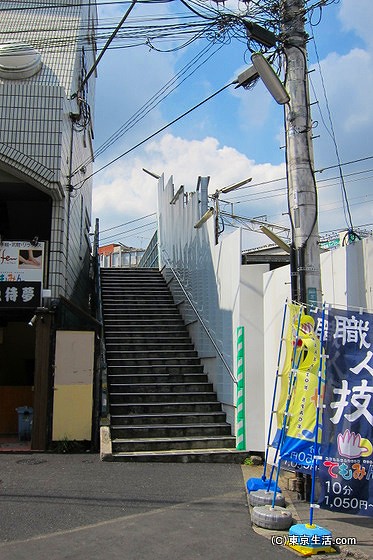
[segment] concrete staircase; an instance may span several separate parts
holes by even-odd
[[[102,454],[104,460],[129,461],[158,461],[187,462],[191,461],[242,462],[247,453],[237,452],[230,427],[194,348],[177,307],[161,273],[154,269],[101,269],[101,280],[108,378],[110,417],[110,453]]]

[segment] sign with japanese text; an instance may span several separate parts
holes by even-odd
[[[40,306],[43,277],[44,259],[44,243],[37,243],[37,245],[33,245],[29,242],[23,241],[3,241],[0,246],[0,308],[33,308]]]
[[[35,308],[41,305],[41,282],[0,282],[0,309],[5,308]]]
[[[323,431],[321,452],[322,458],[319,463],[319,474],[321,486],[321,494],[318,501],[321,507],[343,513],[373,516],[373,338],[370,330],[373,326],[373,314],[328,309],[327,326],[324,332],[324,344],[328,356],[326,371],[326,384],[324,400]]]
[[[273,445],[279,448],[282,467],[288,469],[308,473],[312,469],[316,439],[316,408],[318,402],[322,404],[322,396],[324,392],[325,376],[325,371],[320,359],[320,341],[315,331],[315,321],[313,317],[305,314],[301,306],[291,303],[288,307],[288,324],[286,336],[286,354],[281,375],[281,388],[277,406],[277,420],[278,428]],[[317,429],[317,444],[321,445],[321,424],[319,421]],[[319,389],[319,371],[321,367],[321,386]]]
[[[23,241],[3,241],[0,246],[0,282],[16,282],[25,281],[42,282],[43,278],[44,243],[39,243],[35,246],[29,242]]]

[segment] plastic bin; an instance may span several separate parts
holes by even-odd
[[[27,441],[31,440],[31,436],[33,417],[33,408],[25,406],[21,407],[17,407],[16,410],[18,414],[18,433],[19,441]]]

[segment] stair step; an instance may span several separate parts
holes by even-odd
[[[139,366],[151,364],[156,365],[160,364],[165,365],[189,365],[193,364],[198,365],[200,364],[200,359],[195,350],[168,350],[161,349],[157,350],[151,350],[147,351],[143,350],[134,351],[127,352],[111,350],[107,351],[107,357],[115,364],[117,360],[121,362],[125,365],[135,365]]]
[[[122,426],[156,425],[175,424],[181,425],[200,424],[221,424],[225,423],[226,417],[225,413],[220,411],[215,412],[189,412],[152,414],[111,414],[111,421],[113,425]]]
[[[151,316],[155,315],[157,316],[167,314],[179,315],[179,310],[175,307],[170,304],[165,304],[160,303],[159,305],[150,307],[146,304],[140,302],[136,305],[132,304],[134,303],[129,304],[120,300],[117,302],[104,303],[104,307],[105,311],[112,313],[116,311],[123,313],[127,316],[128,315],[134,315],[138,316],[147,315]]]
[[[128,288],[116,288],[110,285],[110,290],[103,288],[102,293],[104,301],[110,301],[110,298],[115,296],[118,297],[122,297],[126,299],[132,299],[138,301],[148,301],[153,302],[155,297],[158,301],[167,301],[174,305],[176,304],[171,294],[167,288],[158,289],[152,288],[150,289],[145,286],[139,289],[138,285],[136,289],[127,287]],[[106,291],[109,295],[106,295],[105,292]]]
[[[113,336],[122,337],[138,337],[142,336],[148,338],[152,337],[156,339],[157,337],[172,336],[173,338],[177,338],[188,336],[187,328],[183,325],[165,325],[159,326],[156,330],[154,327],[144,326],[140,327],[137,325],[127,325],[119,326],[116,324],[111,325],[105,321],[105,339],[109,339]]]
[[[138,393],[186,393],[205,392],[212,391],[212,383],[164,383],[160,384],[156,383],[147,383],[136,384],[132,383],[128,384],[118,384],[110,382],[110,393],[113,394],[118,392],[121,393],[123,392],[127,394],[133,393],[137,394]]]
[[[159,365],[166,366],[168,365],[173,366],[194,365],[198,366],[200,362],[199,358],[186,352],[187,356],[183,356],[183,352],[180,352],[175,355],[171,355],[164,352],[154,353],[146,353],[142,352],[139,354],[143,357],[136,357],[131,351],[131,355],[121,352],[107,352],[107,362],[109,365],[138,366],[149,366],[147,365],[155,366]]]
[[[190,402],[191,401],[182,401],[178,402],[140,402],[134,403],[132,402],[116,404],[112,402],[110,403],[111,413],[112,416],[118,416],[122,415],[127,416],[152,416],[169,415],[171,416],[176,414],[181,416],[190,414],[195,415],[201,414],[222,413],[221,405],[218,401]]]
[[[120,438],[112,440],[113,452],[128,451],[161,451],[173,449],[173,450],[192,449],[204,449],[224,447],[234,448],[235,444],[235,438],[227,436],[192,436],[188,437],[162,438]]]
[[[134,319],[123,317],[123,315],[119,315],[117,316],[109,314],[110,315],[105,315],[104,321],[105,327],[127,327],[131,328],[135,327],[138,328],[142,326],[149,328],[157,328],[158,326],[167,327],[170,329],[174,326],[179,326],[180,328],[183,324],[182,319],[177,317],[170,318],[164,317],[155,318],[150,317],[142,318],[142,317]]]
[[[128,452],[117,452],[107,457],[103,457],[103,461],[124,462],[163,462],[186,463],[231,463],[242,464],[248,455],[247,452],[238,451],[234,448],[212,448],[207,450],[199,449],[192,449],[170,450],[158,451],[150,452],[146,451]]]
[[[203,365],[196,365],[192,364],[186,365],[143,365],[139,366],[135,365],[117,365],[108,363],[108,374],[131,374],[135,375],[142,374],[176,374],[199,373],[204,373]]]
[[[170,306],[166,306],[159,308],[147,309],[147,307],[143,305],[139,305],[137,309],[133,309],[133,306],[129,307],[126,303],[121,302],[113,303],[105,303],[103,307],[104,307],[105,314],[111,315],[116,312],[119,314],[123,314],[126,318],[139,318],[143,316],[143,315],[148,316],[154,319],[154,317],[165,317],[163,316],[174,318],[175,316],[180,317],[178,309]]]
[[[171,337],[162,341],[143,340],[139,341],[121,341],[114,342],[110,340],[106,342],[106,352],[122,352],[134,354],[140,352],[148,354],[150,352],[179,352],[194,351],[194,347],[192,343],[187,341],[186,342],[180,341],[175,342]]]
[[[147,342],[157,341],[155,342],[160,343],[159,339],[163,339],[168,342],[177,338],[177,343],[190,342],[189,334],[185,326],[178,329],[174,328],[171,330],[156,330],[152,329],[146,330],[142,328],[139,330],[133,329],[127,332],[121,333],[116,330],[106,331],[105,336],[106,342],[114,342],[118,341],[139,343],[143,341]]]
[[[205,392],[200,391],[196,392],[190,392],[184,393],[178,392],[168,393],[139,393],[109,392],[110,404],[124,404],[129,403],[133,404],[138,403],[142,404],[147,403],[165,403],[163,404],[179,402],[212,402],[217,401],[216,394],[211,392]]]
[[[207,383],[208,381],[206,374],[173,374],[141,374],[137,375],[127,374],[113,374],[109,373],[108,378],[110,384],[128,384],[129,381],[136,384],[146,383],[152,383],[163,384],[168,382],[173,383]]]
[[[204,437],[209,436],[213,437],[222,436],[231,436],[231,429],[229,425],[225,423],[221,424],[210,424],[173,425],[169,424],[144,426],[146,425],[131,426],[111,425],[111,432],[113,440],[124,439],[150,439],[190,437]]]

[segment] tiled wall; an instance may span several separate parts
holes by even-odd
[[[92,155],[91,132],[90,123],[83,131],[77,122],[73,128],[70,114],[79,115],[79,106],[76,98],[70,99],[77,90],[83,61],[83,46],[86,70],[90,69],[95,58],[92,50],[95,15],[95,2],[71,0],[53,0],[38,2],[38,8],[29,7],[33,3],[18,1],[0,3],[0,43],[21,42],[32,46],[41,53],[43,65],[39,73],[27,79],[21,80],[0,79],[0,165],[9,172],[16,168],[18,176],[35,187],[49,193],[53,200],[49,271],[49,287],[52,291],[52,297],[75,295],[75,299],[80,300],[79,293],[86,295],[87,287],[81,283],[80,271],[87,272],[89,253],[89,231],[91,212],[92,180],[82,181],[92,173],[92,164],[85,163]],[[86,99],[93,113],[94,87],[94,75],[89,81]],[[86,169],[85,174],[78,170],[84,165]]]

